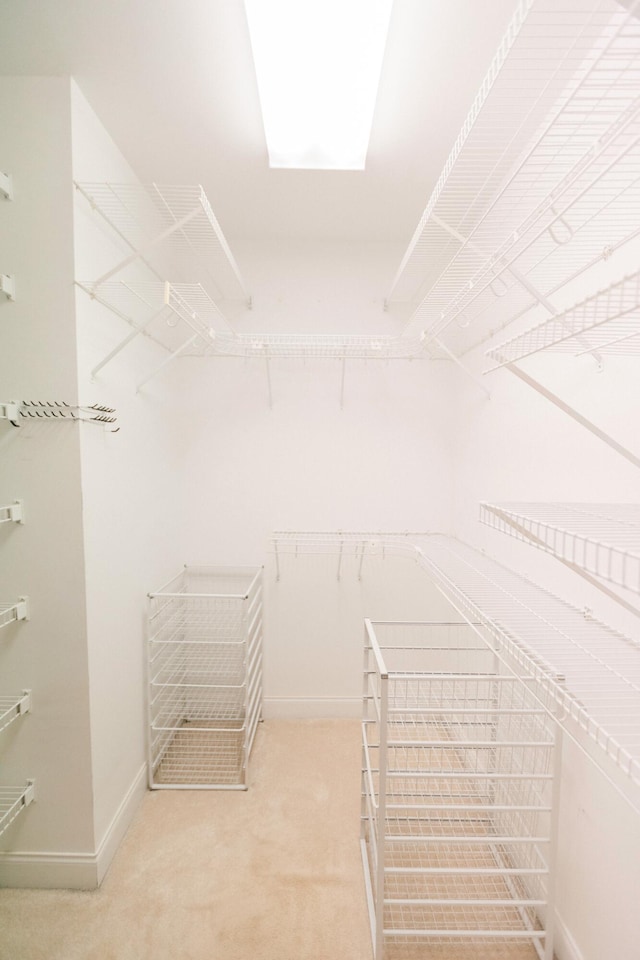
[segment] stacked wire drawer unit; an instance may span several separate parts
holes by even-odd
[[[361,839],[372,937],[376,959],[442,957],[455,945],[457,959],[502,956],[552,960],[552,874],[555,833],[554,763],[557,759],[555,722],[534,696],[533,680],[517,675],[469,624],[417,623],[371,623],[365,622],[363,757]]]
[[[148,680],[149,684],[149,783],[151,788],[211,788],[246,789],[249,758],[262,708],[262,569],[187,566],[181,574],[156,593],[149,594]]]

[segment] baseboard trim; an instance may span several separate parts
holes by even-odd
[[[362,701],[361,697],[345,698],[328,697],[324,698],[272,698],[266,697],[263,702],[263,718],[268,719],[309,719],[360,718],[362,714]]]
[[[569,929],[560,914],[556,909],[555,918],[554,945],[554,954],[561,960],[585,960],[583,953],[578,947]]]
[[[21,851],[0,853],[0,887],[11,888],[56,889],[94,889],[98,887],[106,874],[118,847],[130,824],[145,793],[147,772],[145,763],[139,770],[110,823],[96,851],[83,853],[35,851]]]

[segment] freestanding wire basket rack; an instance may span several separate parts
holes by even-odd
[[[246,789],[249,757],[261,715],[262,697],[262,569],[188,566],[158,592],[149,594],[148,642],[149,782],[150,788]]]
[[[372,937],[376,960],[449,956],[453,946],[456,958],[502,957],[552,960],[553,872],[556,822],[555,781],[557,725],[535,696],[533,681],[512,668],[468,624],[418,623],[365,623],[365,645],[361,839]]]

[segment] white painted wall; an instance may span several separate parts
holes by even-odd
[[[434,598],[423,577],[416,579],[406,563],[389,562],[382,573],[365,564],[362,584],[352,568],[337,582],[336,560],[286,562],[277,583],[270,541],[273,530],[449,530],[452,480],[449,463],[452,424],[451,375],[448,364],[413,362],[346,362],[343,407],[341,361],[272,360],[270,364],[273,404],[271,408],[264,360],[181,360],[189,446],[183,461],[187,515],[183,532],[183,553],[188,562],[265,563],[265,692],[267,714],[328,715],[360,712],[363,616],[402,617],[416,591],[421,616],[429,616],[426,596]],[[239,247],[235,252],[253,295],[253,309],[236,316],[238,331],[396,333],[396,322],[382,310],[384,287],[397,259],[397,251],[384,245],[347,246],[313,243],[268,250]]]
[[[638,621],[554,559],[477,523],[479,501],[600,501],[637,502],[638,469],[505,370],[486,378],[493,397],[487,401],[471,382],[460,379],[455,468],[455,534],[568,600],[591,609],[606,621],[639,639]],[[557,905],[560,922],[557,949],[560,960],[606,960],[613,956],[630,960],[637,956],[640,933],[636,891],[640,888],[640,819],[577,747],[568,740],[564,755],[561,800]],[[602,373],[588,356],[577,359],[541,355],[522,362],[522,368],[638,455],[637,413],[640,402],[637,363],[628,358],[607,359]],[[476,373],[487,367],[480,350],[466,358]],[[629,267],[619,259],[611,268],[622,273]],[[584,288],[573,300],[592,291]]]
[[[94,849],[94,840],[82,514],[80,482],[80,442],[85,425],[31,421],[16,429],[0,420],[0,502],[24,498],[27,521],[23,527],[4,525],[0,530],[0,596],[3,601],[29,594],[32,619],[0,631],[0,689],[4,695],[32,688],[34,711],[0,735],[0,784],[17,785],[34,776],[37,800],[17,819],[1,840],[0,883],[28,880],[35,851],[44,852],[43,872],[56,853],[73,854]],[[49,78],[0,78],[0,168],[14,177],[15,200],[0,203],[0,272],[16,275],[16,303],[0,302],[0,395],[2,400],[76,401],[77,392],[73,279],[74,275],[71,195],[71,116],[68,80]]]

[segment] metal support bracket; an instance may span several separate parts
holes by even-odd
[[[0,523],[11,522],[22,524],[24,523],[24,506],[22,500],[16,500],[11,504],[3,506],[0,506],[0,514],[6,514],[6,516],[0,516]]]
[[[6,402],[4,403],[0,402],[0,419],[8,419],[13,425],[17,426],[19,422],[19,418],[20,414],[19,409],[19,404],[15,402]]]
[[[0,274],[0,292],[4,295],[7,300],[13,301],[16,299],[15,292],[15,279],[12,275]]]
[[[504,367],[531,387],[573,419],[592,433],[635,466],[640,468],[640,458],[616,441],[608,434],[563,401],[556,395],[523,371],[513,363],[508,363]]]
[[[27,689],[28,690],[23,690],[22,696],[20,700],[17,705],[17,711],[19,715],[23,715],[31,711],[32,705],[32,701],[31,690]]]
[[[0,172],[0,196],[6,200],[13,200],[13,184],[11,175]]]

